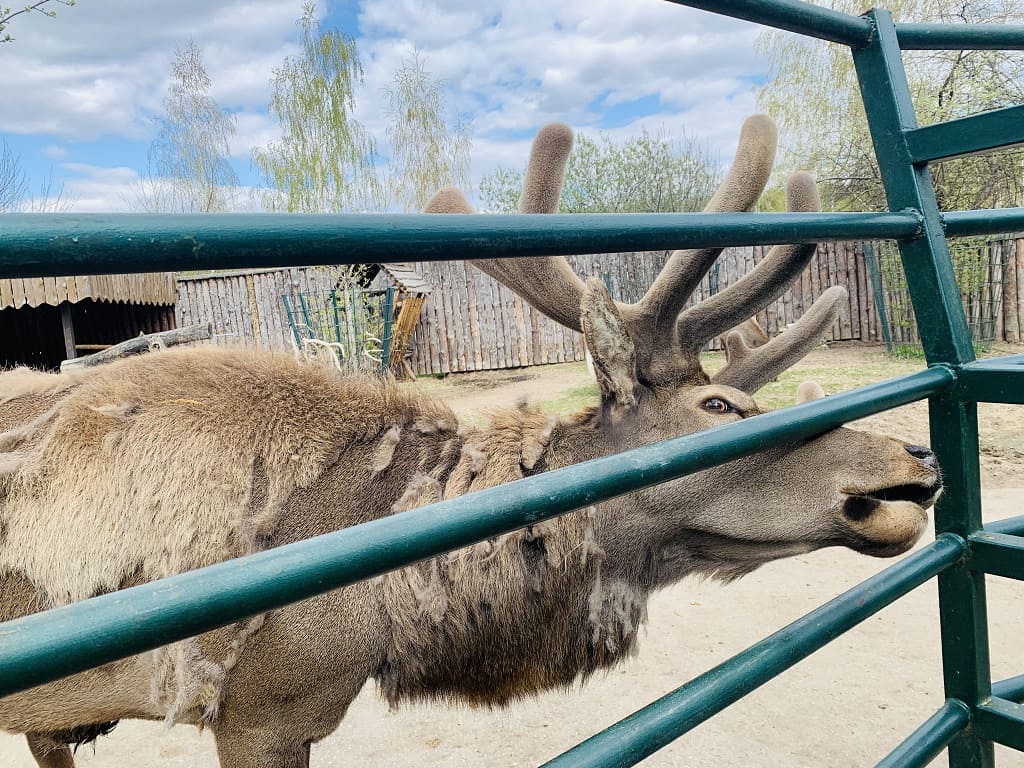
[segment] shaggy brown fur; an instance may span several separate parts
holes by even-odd
[[[568,419],[554,419],[525,406],[494,414],[488,427],[462,430],[445,404],[381,381],[349,378],[278,355],[213,348],[156,352],[65,378],[21,372],[0,375],[0,620],[358,524],[458,495],[756,415],[761,411],[750,396],[760,381],[799,357],[833,317],[837,294],[826,292],[795,328],[755,350],[730,333],[727,366],[712,379],[702,370],[695,351],[704,341],[749,317],[801,270],[813,247],[774,247],[755,275],[680,313],[687,297],[716,256],[715,249],[675,252],[646,297],[636,304],[616,304],[598,280],[579,281],[563,259],[488,260],[482,263],[544,311],[583,331],[597,367],[600,403]],[[421,697],[494,705],[584,678],[632,654],[649,593],[692,573],[733,579],[775,558],[840,544],[881,557],[904,552],[922,532],[939,484],[934,457],[889,438],[836,429],[802,444],[778,448],[629,494],[194,638],[0,699],[0,728],[25,733],[42,768],[72,768],[73,758],[61,734],[130,716],[211,726],[223,768],[306,768],[311,744],[332,732],[367,679],[375,678],[391,704]],[[763,116],[748,122],[734,168],[708,207],[741,211],[753,203],[769,171],[775,131]],[[541,132],[522,209],[539,213],[554,206],[570,138],[566,128]],[[799,176],[789,195],[797,209],[817,204],[812,182]],[[469,207],[455,195],[446,196],[450,211]]]

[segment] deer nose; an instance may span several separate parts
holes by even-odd
[[[934,470],[938,470],[938,463],[935,455],[928,447],[917,445],[905,445],[905,449],[909,454],[923,463],[930,468]]]

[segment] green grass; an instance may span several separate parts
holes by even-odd
[[[536,405],[545,412],[555,415],[571,415],[598,403],[598,388],[596,383],[570,389],[553,398],[538,401]]]

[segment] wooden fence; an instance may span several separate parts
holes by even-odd
[[[287,348],[292,342],[292,334],[280,295],[308,294],[330,291],[336,278],[335,270],[328,268],[293,268],[272,270],[251,270],[211,276],[183,276],[178,278],[177,323],[179,327],[203,323],[213,323],[214,343],[252,345],[270,348]]]
[[[582,337],[550,320],[503,286],[465,262],[422,263],[416,268],[433,288],[423,308],[421,318],[410,343],[412,367],[419,375],[508,368],[584,359]],[[280,295],[330,292],[336,275],[330,268],[252,271],[212,277],[180,278],[177,311],[179,325],[213,322],[216,340],[281,348],[291,347],[291,333]],[[756,317],[771,336],[796,320],[829,286],[842,285],[849,295],[826,339],[880,343],[885,339],[862,243],[822,243],[807,269],[785,293]],[[579,275],[604,279],[615,299],[636,302],[661,270],[667,258],[666,251],[569,257]],[[996,337],[1018,342],[1024,334],[1024,289],[1024,248],[1010,239],[998,245],[1002,273],[988,290],[1000,294]],[[697,301],[728,287],[760,262],[768,248],[727,248],[709,274],[702,281],[691,301]]]
[[[584,359],[584,351],[581,336],[553,322],[495,281],[463,262],[437,262],[420,265],[420,272],[436,288],[427,301],[412,343],[414,369],[419,373],[440,373],[514,367]],[[850,295],[827,339],[877,341],[882,339],[879,318],[859,243],[822,244],[805,273],[783,296],[758,315],[759,322],[772,335],[796,320],[825,289],[833,285],[844,285]],[[578,274],[603,278],[616,300],[636,302],[662,269],[668,252],[648,252],[569,257]],[[763,258],[768,248],[728,248],[701,283],[691,302],[698,301],[731,285]],[[721,348],[716,339],[711,347]]]

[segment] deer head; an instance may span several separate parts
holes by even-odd
[[[709,248],[675,251],[641,300],[634,304],[614,302],[599,279],[581,280],[563,257],[476,260],[474,264],[556,321],[583,334],[594,361],[602,402],[589,419],[575,420],[590,436],[566,441],[574,446],[564,464],[716,426],[762,413],[751,394],[811,351],[834,320],[847,293],[840,287],[829,288],[787,332],[757,347],[746,342],[741,324],[779,297],[808,264],[816,249],[811,245],[776,246],[749,274],[719,293],[689,308],[683,307],[723,249]],[[628,524],[613,522],[617,535],[603,537],[602,545],[614,550],[641,547],[646,551],[621,551],[623,562],[649,562],[648,582],[663,582],[695,569],[735,578],[769,559],[831,545],[845,545],[869,554],[887,556],[908,550],[925,528],[926,512],[941,488],[937,464],[930,450],[868,433],[839,428],[800,445],[775,448],[613,502]],[[705,212],[751,211],[769,177],[776,145],[775,125],[763,114],[746,119],[733,164]],[[543,127],[534,142],[519,208],[522,213],[555,213],[573,136],[567,127],[556,124]],[[787,180],[787,206],[790,211],[820,211],[817,188],[810,173],[798,172]],[[699,352],[708,341],[724,333],[727,364],[711,377],[701,367]],[[434,195],[425,212],[470,213],[474,211],[456,189],[445,189]]]

